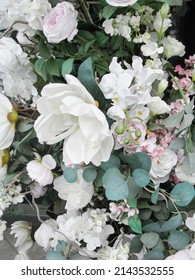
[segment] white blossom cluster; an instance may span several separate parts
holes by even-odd
[[[0,39],[0,89],[2,93],[12,98],[30,100],[32,97],[37,95],[37,91],[33,84],[36,82],[37,78],[33,71],[32,65],[28,59],[27,55],[22,49],[20,45],[16,43],[16,41],[11,38],[4,37]]]

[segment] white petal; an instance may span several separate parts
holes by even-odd
[[[56,162],[52,156],[48,154],[44,156],[43,156],[42,160],[42,164],[44,165],[49,169],[54,169],[56,166]]]

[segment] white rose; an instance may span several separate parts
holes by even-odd
[[[173,38],[169,36],[167,37],[165,37],[162,41],[162,43],[164,47],[164,52],[167,58],[168,59],[173,56],[180,56],[180,57],[184,56],[185,52],[185,46],[180,42],[174,38]]]
[[[135,4],[138,0],[106,0],[106,1],[109,5],[119,7],[119,6],[122,7],[126,7],[126,6]]]
[[[15,125],[18,119],[18,116],[16,110],[15,112],[11,103],[7,97],[2,94],[0,94],[0,132],[1,130],[0,137],[0,149],[2,150],[8,148],[12,144],[15,134]]]
[[[93,183],[88,183],[83,179],[82,172],[81,170],[78,170],[78,178],[76,182],[74,183],[69,183],[65,180],[64,176],[57,177],[54,181],[54,188],[57,192],[58,190],[58,195],[61,199],[66,200],[66,203],[65,208],[70,211],[78,210],[84,207],[90,202],[93,195],[94,191]]]
[[[69,41],[71,41],[77,33],[78,32],[77,27],[77,18],[78,12],[77,12],[72,4],[68,2],[63,2],[57,4],[45,17],[43,21],[43,31],[49,43],[58,43],[65,39]]]
[[[167,181],[169,177],[169,175],[173,167],[176,165],[177,161],[177,155],[170,149],[168,148],[164,150],[162,155],[157,155],[157,156],[152,158],[152,164],[150,172],[151,178],[152,179],[154,183],[162,183]]]
[[[26,168],[29,176],[32,180],[34,180],[42,186],[45,186],[52,183],[53,181],[53,175],[51,170],[55,168],[56,164],[56,163],[52,156],[48,154],[48,155],[43,156],[42,160],[41,158],[37,153],[36,155],[37,159],[33,160],[28,163]]]
[[[169,113],[171,109],[170,108],[167,104],[167,103],[162,100],[161,99],[159,96],[154,96],[156,97],[152,97],[150,101],[147,104],[147,106],[151,113],[156,114],[160,114]]]
[[[40,142],[45,142],[48,144],[54,144],[64,139],[63,154],[63,160],[65,165],[74,164],[78,164],[82,162],[89,163],[90,161],[97,166],[101,164],[101,161],[106,161],[109,159],[114,143],[112,135],[105,116],[96,106],[95,100],[93,98],[83,85],[74,77],[68,74],[66,77],[68,84],[50,84],[44,87],[42,91],[42,97],[38,100],[37,105],[38,110],[41,114],[35,122],[34,127]]]

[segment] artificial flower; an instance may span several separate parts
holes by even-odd
[[[74,164],[78,164],[82,162],[89,163],[90,161],[96,165],[100,165],[101,161],[106,161],[109,159],[113,146],[113,138],[109,129],[107,121],[101,110],[97,107],[94,99],[81,83],[74,77],[70,75],[67,75],[67,84],[50,84],[44,87],[42,91],[42,96],[37,103],[37,108],[41,115],[35,122],[34,128],[41,143],[54,144],[64,139],[63,152],[63,160],[65,165]]]
[[[112,6],[126,7],[126,6],[135,4],[137,1],[138,0],[106,0],[107,3]]]
[[[180,42],[176,39],[170,36],[168,36],[164,38],[163,37],[162,44],[164,48],[164,52],[168,60],[171,57],[176,56],[180,56],[180,57],[184,56],[185,52],[185,46]]]
[[[35,157],[36,155],[36,159],[29,162],[26,167],[29,177],[36,182],[40,184],[42,187],[52,183],[53,181],[53,175],[51,170],[55,168],[56,167],[56,163],[54,159],[51,155],[48,154],[43,156],[42,159],[36,152]]]
[[[64,2],[66,1],[59,3],[44,17],[43,24],[43,31],[49,43],[58,43],[65,39],[69,41],[71,41],[77,33],[78,32],[77,25],[77,19],[78,13],[70,2]]]
[[[79,210],[80,209],[84,207],[90,202],[92,197],[94,193],[94,187],[92,183],[87,183],[83,178],[82,174],[83,174],[82,170],[78,170],[78,178],[76,182],[74,183],[69,183],[65,180],[64,176],[57,177],[54,181],[54,189],[58,192],[58,196],[62,199],[66,201],[65,208],[69,211]]]
[[[31,238],[31,231],[32,227],[30,223],[25,221],[17,221],[13,223],[11,227],[11,231],[10,234],[14,234],[15,238],[17,238],[17,240],[15,244],[16,247],[18,247],[18,252],[23,252],[25,253],[33,244],[33,242]]]
[[[11,103],[7,97],[2,94],[0,94],[0,128],[1,132],[0,139],[0,149],[2,150],[8,148],[12,144],[15,134],[15,126],[18,119],[18,115],[16,111],[14,109]]]

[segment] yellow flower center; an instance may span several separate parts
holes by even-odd
[[[7,118],[8,119],[10,123],[16,123],[18,120],[18,114],[17,113],[13,108],[12,112],[8,113]]]

